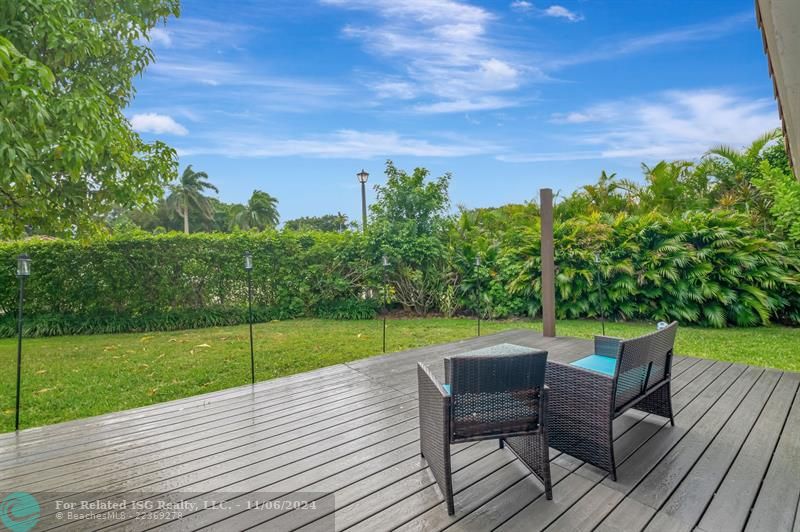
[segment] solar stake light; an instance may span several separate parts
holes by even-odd
[[[17,278],[25,278],[30,276],[31,270],[31,261],[30,257],[26,254],[22,254],[18,256],[17,265]]]
[[[31,258],[26,254],[20,254],[17,260],[17,269],[16,274],[19,281],[18,325],[18,343],[17,364],[16,387],[15,420],[15,431],[19,431],[20,404],[21,382],[22,346],[23,326],[23,313],[25,280],[31,275]]]
[[[252,295],[252,281],[253,259],[252,255],[250,251],[246,251],[244,255],[244,267],[248,275],[248,313],[249,329],[250,343],[251,365],[251,384],[255,384],[254,352],[253,331]]]
[[[388,293],[387,270],[390,265],[390,263],[386,255],[383,255],[382,258],[384,291],[383,296],[383,352],[386,353],[386,318],[388,303]]]

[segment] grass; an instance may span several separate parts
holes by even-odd
[[[236,326],[160,333],[56,337],[24,340],[21,427],[28,428],[151,404],[246,384],[250,379],[248,326]],[[379,354],[381,350],[381,321],[341,321],[302,319],[254,325],[257,380],[265,380]],[[800,329],[778,327],[743,329],[708,329],[683,327],[679,331],[676,351],[680,354],[800,371]],[[387,351],[395,351],[467,338],[475,334],[475,321],[466,319],[392,319],[388,323]],[[0,432],[12,431],[14,418],[16,340],[4,339],[0,341],[0,361],[4,370],[0,376]],[[600,331],[600,324],[593,321],[559,321],[558,335],[589,338]],[[608,335],[631,337],[654,330],[653,324],[633,323],[609,323],[605,329]],[[514,328],[541,329],[541,324],[521,321],[497,321],[482,323],[482,334],[488,334]]]

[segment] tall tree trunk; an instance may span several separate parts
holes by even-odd
[[[184,206],[183,212],[184,230],[185,234],[189,234],[189,225],[188,208],[188,204],[185,203]]]

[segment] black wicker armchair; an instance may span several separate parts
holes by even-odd
[[[550,390],[548,429],[550,446],[609,472],[616,481],[616,464],[614,455],[612,427],[613,420],[631,408],[669,418],[674,426],[670,389],[673,349],[678,323],[674,322],[662,329],[634,339],[626,340],[599,336],[595,338],[595,353],[570,364],[548,362],[547,381]]]
[[[546,351],[507,344],[497,346],[445,359],[445,383],[441,384],[426,366],[418,362],[420,437],[421,455],[426,459],[446,500],[449,515],[454,514],[454,505],[449,444],[489,439],[499,439],[501,449],[506,442],[510,448],[544,485],[547,499],[552,499],[546,422],[547,390],[545,385]]]

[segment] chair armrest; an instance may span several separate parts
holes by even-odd
[[[449,447],[450,441],[450,405],[451,399],[439,382],[426,366],[418,362],[417,366],[419,405],[420,450],[422,455],[427,461],[436,480],[445,495],[448,502],[448,512],[452,513],[452,485],[450,453]]]
[[[594,346],[595,354],[614,358],[618,357],[620,343],[623,341],[619,338],[596,335],[594,338]]]
[[[611,377],[567,364],[549,361],[547,365],[548,404],[547,415],[548,425],[552,432],[558,432],[560,427],[571,432],[587,432],[587,437],[599,430],[605,430],[613,415],[612,395],[614,381]]]
[[[614,379],[603,374],[585,370],[578,367],[556,362],[548,362],[547,373],[547,383],[550,388],[548,409],[547,428],[550,446],[576,458],[609,470],[613,470],[613,428],[614,408],[612,403]]]
[[[597,398],[599,394],[603,395],[610,394],[613,386],[613,377],[597,372],[588,370],[562,362],[547,361],[546,383],[549,395],[552,400],[555,394],[560,395],[568,391],[574,396],[580,396],[588,399]]]

